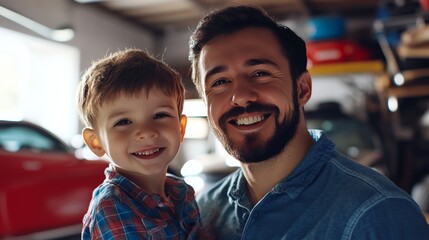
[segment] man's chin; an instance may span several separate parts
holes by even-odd
[[[217,135],[222,144],[225,148],[229,155],[230,155],[242,163],[255,163],[264,161],[268,159],[272,154],[270,149],[266,144],[271,141],[268,139],[261,139],[261,135],[257,134],[250,134],[239,140],[228,138],[224,135]]]
[[[262,144],[254,144],[243,146],[238,147],[233,145],[229,152],[231,156],[232,156],[239,161],[246,164],[253,163],[261,162],[266,160],[271,156],[267,156],[271,154],[272,153],[268,152],[267,153],[267,148],[263,144],[265,143],[260,143]]]

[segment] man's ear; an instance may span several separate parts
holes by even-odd
[[[186,130],[187,120],[187,116],[183,114],[182,114],[180,118],[180,126],[181,140],[183,141]]]
[[[307,71],[306,70],[299,78],[297,84],[297,92],[298,102],[301,107],[305,105],[309,100],[311,98],[312,90],[312,81],[310,73]]]
[[[82,133],[85,144],[90,148],[93,153],[99,157],[102,157],[105,153],[105,152],[97,137],[94,130],[90,128],[84,128]]]

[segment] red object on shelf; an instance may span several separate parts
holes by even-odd
[[[346,40],[329,40],[327,41],[307,42],[307,55],[309,63],[309,66],[317,64],[328,63],[334,63],[350,61],[363,61],[371,59],[371,55],[369,51],[365,48],[358,44],[354,42]]]
[[[427,11],[429,11],[429,0],[420,0],[420,4],[423,9]]]

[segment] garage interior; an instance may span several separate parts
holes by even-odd
[[[358,42],[371,51],[372,57],[368,62],[353,66],[354,61],[343,65],[315,65],[310,71],[317,81],[319,76],[323,79],[333,76],[367,73],[373,74],[374,89],[364,94],[365,108],[361,109],[366,113],[348,112],[362,118],[375,129],[381,137],[388,160],[389,177],[409,193],[413,185],[422,180],[425,175],[429,173],[429,165],[427,157],[429,153],[429,125],[428,120],[429,98],[429,67],[427,49],[429,42],[413,42],[413,35],[417,28],[424,28],[429,18],[428,12],[422,9],[419,1],[384,1],[364,0],[360,1],[332,0],[283,0],[251,1],[237,0],[230,1],[220,0],[198,0],[180,1],[170,0],[156,1],[114,0],[106,1],[76,0],[76,2],[96,7],[120,17],[149,31],[160,38],[168,38],[174,31],[191,31],[202,16],[209,10],[231,5],[250,4],[260,6],[279,21],[296,27],[303,26],[308,19],[333,15],[344,18],[347,22],[345,38]],[[188,98],[198,98],[189,76],[189,65],[184,58],[183,60],[170,63],[182,73],[186,82]],[[308,39],[308,29],[304,31],[297,30],[303,37]],[[389,108],[389,103],[396,101],[397,107],[395,111]],[[410,49],[422,49],[426,47],[426,55],[423,50],[418,53]],[[402,83],[397,82],[400,77],[404,79]],[[403,42],[407,35],[410,40]],[[382,67],[378,65],[381,61]]]
[[[228,6],[244,4],[256,5],[264,9],[278,21],[296,31],[308,44],[309,70],[313,79],[313,96],[306,109],[312,125],[333,133],[338,139],[338,148],[342,139],[353,140],[351,136],[357,136],[367,130],[372,132],[359,140],[375,151],[367,152],[365,146],[345,146],[343,152],[361,162],[382,172],[405,191],[411,194],[416,187],[429,182],[429,1],[421,0],[203,0],[0,0],[0,119],[28,120],[47,128],[68,143],[80,137],[82,125],[79,121],[75,108],[74,89],[83,73],[93,61],[117,50],[134,47],[148,50],[161,58],[181,73],[186,87],[186,98],[191,104],[195,99],[199,107],[204,108],[190,77],[190,64],[187,57],[189,37],[199,20],[211,10]],[[224,169],[227,158],[208,127],[204,109],[196,113],[188,112],[189,116],[204,134],[186,139],[178,156],[173,165],[175,173],[186,177],[187,172],[181,172],[190,160],[198,159],[203,162],[222,161],[221,167],[210,163],[207,170],[211,178],[217,179],[232,171]],[[69,29],[74,35],[68,40],[55,40],[51,35],[10,17],[8,10],[39,24],[41,28],[51,32],[61,29]],[[61,52],[67,53],[67,70],[55,72],[51,66],[59,66],[55,56]],[[50,44],[50,53],[39,57],[35,60],[28,60],[28,49],[38,54],[47,48],[39,44]],[[334,126],[338,119],[348,120],[359,125]],[[51,82],[46,82],[47,74],[34,69],[47,68]],[[33,67],[26,72],[22,62],[30,63]],[[423,207],[429,212],[429,196]],[[20,43],[29,39],[35,44]],[[62,92],[55,95],[53,88]]]

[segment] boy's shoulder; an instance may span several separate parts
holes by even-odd
[[[190,188],[190,185],[185,182],[184,178],[178,176],[170,173],[167,173],[165,181],[166,181],[166,185],[183,186],[189,186]]]
[[[167,172],[165,183],[166,189],[170,196],[172,195],[179,199],[183,200],[185,198],[192,201],[195,199],[195,192],[192,186],[186,183],[184,179],[175,175],[168,173]]]
[[[103,182],[103,183],[99,185],[96,189],[94,189],[92,197],[87,213],[84,218],[84,222],[88,224],[95,216],[101,212],[108,212],[112,210],[112,209],[116,209],[118,205],[122,204],[123,200],[121,200],[121,195],[123,195],[120,188],[111,183],[107,182]]]
[[[92,201],[99,202],[97,203],[104,202],[112,202],[113,199],[117,199],[121,198],[122,192],[123,192],[121,188],[115,184],[111,182],[104,182],[98,186],[93,192]]]
[[[171,173],[167,173],[166,176],[168,178],[169,178],[179,181],[184,181],[184,179],[180,177],[179,177],[176,175]]]

